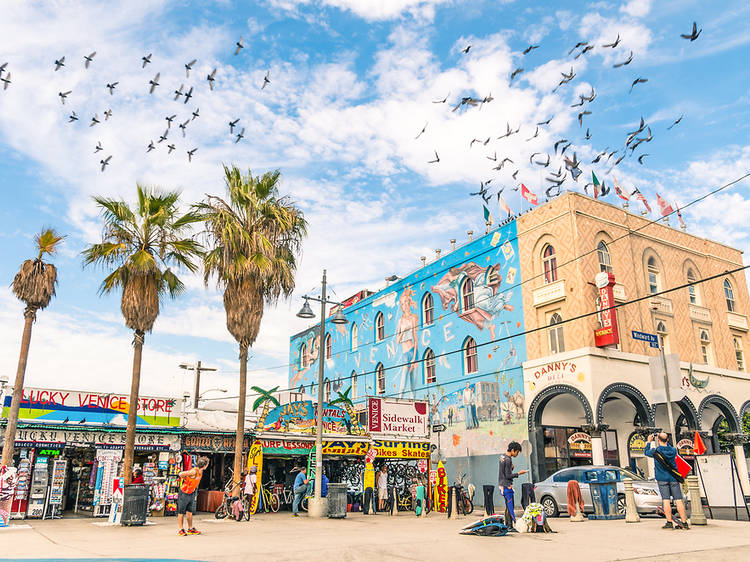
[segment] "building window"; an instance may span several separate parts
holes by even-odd
[[[351,376],[351,398],[353,399],[357,397],[357,375],[356,371],[352,371]]]
[[[331,393],[331,384],[329,380],[325,378],[324,385],[324,399],[327,403],[328,402],[330,401]]]
[[[649,257],[647,264],[648,286],[648,292],[651,294],[655,294],[659,292],[660,288],[660,273],[659,268],[656,261],[653,257]]]
[[[711,343],[709,334],[707,330],[701,328],[699,337],[700,341],[700,347],[702,360],[705,365],[709,365],[712,359],[711,350]]]
[[[734,312],[736,307],[735,302],[732,285],[728,279],[725,279],[724,284],[724,291],[726,302],[728,312]]]
[[[735,336],[733,338],[733,342],[736,360],[737,368],[740,372],[745,370],[744,363],[744,354],[741,337]]]
[[[611,264],[611,259],[609,251],[607,245],[602,241],[600,241],[597,246],[597,250],[600,272],[613,273],[613,268]]]
[[[560,353],[565,351],[562,318],[559,313],[555,313],[550,317],[549,324],[549,331],[548,329],[549,336],[550,352],[553,354]]]
[[[464,345],[464,360],[465,374],[477,373],[478,369],[478,364],[476,344],[474,338],[468,337]]]
[[[308,352],[307,351],[307,347],[306,343],[303,343],[300,349],[300,353],[299,364],[300,369],[304,369],[306,367],[307,357]]]
[[[435,355],[433,351],[428,348],[424,355],[424,377],[426,385],[432,384],[436,382],[436,374]]]
[[[692,269],[688,269],[687,274],[687,281],[690,285],[688,287],[689,298],[689,302],[696,305],[700,304],[699,301],[697,288],[695,284],[697,280],[695,273]]]
[[[424,297],[422,303],[422,322],[423,326],[428,326],[434,323],[434,302],[431,293],[427,292]]]
[[[352,324],[351,333],[351,351],[356,351],[358,347],[358,328],[357,324],[353,322]]]
[[[385,337],[384,316],[382,312],[377,314],[375,322],[375,341],[377,342],[384,341]]]
[[[660,347],[664,350],[665,354],[669,354],[669,336],[664,322],[659,321],[656,328],[657,334],[659,341]]]
[[[486,276],[487,285],[493,285],[498,284],[499,280],[499,276],[497,270],[493,265],[488,270]]]
[[[326,359],[331,359],[332,357],[332,340],[330,332],[329,334],[326,334],[325,339],[325,355]]]
[[[548,244],[543,251],[542,257],[545,283],[551,283],[557,280],[557,270],[555,250],[553,246]]]
[[[379,363],[376,368],[376,384],[377,394],[385,394],[386,382],[385,369],[382,363]]]
[[[470,277],[466,277],[464,281],[461,286],[462,308],[462,312],[467,311],[474,308],[474,301],[473,282]]]

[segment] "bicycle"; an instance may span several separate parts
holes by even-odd
[[[276,484],[273,481],[261,486],[260,493],[261,491],[261,506],[264,512],[278,512],[280,507],[280,500],[279,495],[270,489],[270,488]]]
[[[467,515],[472,513],[474,509],[473,500],[473,495],[469,493],[464,485],[466,474],[464,473],[459,475],[458,480],[454,482],[454,487],[458,494],[458,498],[459,505],[456,506],[457,513],[462,513]],[[471,483],[469,487],[473,487]]]
[[[249,512],[250,506],[247,497],[241,497],[233,493],[241,486],[235,483],[231,476],[223,491],[223,496],[222,501],[215,511],[215,515],[216,519],[224,519],[228,517],[235,520],[232,507],[236,501],[242,501],[242,509],[236,519],[238,522],[242,520],[243,514],[249,518]]]

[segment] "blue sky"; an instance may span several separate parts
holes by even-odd
[[[296,199],[311,223],[293,299],[267,311],[250,365],[252,384],[286,384],[289,336],[308,325],[295,317],[301,294],[314,290],[325,267],[335,295],[342,299],[363,288],[378,289],[392,272],[402,276],[419,265],[419,258],[483,228],[481,200],[468,194],[489,178],[514,210],[520,209],[519,180],[544,199],[545,174],[527,160],[532,152],[550,153],[556,171],[553,143],[565,137],[582,162],[584,176],[576,183],[567,178],[564,189],[581,190],[591,171],[611,186],[613,173],[629,192],[636,186],[655,203],[655,192],[680,205],[750,170],[750,8],[744,1],[724,2],[721,10],[697,1],[575,2],[502,2],[450,0],[269,0],[257,2],[64,2],[4,2],[0,56],[12,78],[8,90],[0,90],[0,185],[6,202],[0,209],[0,373],[15,374],[23,310],[7,288],[21,261],[32,254],[32,235],[47,224],[69,236],[55,262],[60,267],[58,296],[37,321],[27,375],[28,386],[127,391],[131,365],[130,336],[122,323],[118,298],[96,295],[103,272],[81,269],[80,250],[101,232],[92,194],[133,198],[136,182],[181,190],[186,204],[223,190],[220,163],[233,163],[258,173],[279,167],[283,175],[282,191]],[[225,328],[221,297],[196,276],[185,276],[188,294],[164,305],[144,354],[143,393],[177,395],[192,384],[177,364],[198,359],[221,370],[205,378],[204,387],[236,388],[237,349]],[[748,249],[748,181],[684,212],[689,231]],[[590,162],[600,151],[619,149],[643,116],[655,137],[614,168]],[[165,130],[165,116],[177,113],[175,123],[184,121],[196,107],[201,117],[188,124],[184,140],[175,125],[168,138],[177,148],[168,156],[164,142],[149,154],[145,148]],[[492,94],[493,102],[452,113],[449,102]],[[196,94],[187,105],[173,100],[171,92],[183,83]],[[579,41],[589,41],[595,48],[577,59],[567,51]],[[226,123],[238,117],[246,137],[237,144]],[[580,109],[568,107],[594,86],[597,98]],[[703,31],[695,43],[680,38],[696,20]],[[515,161],[501,170],[492,170],[494,151]],[[551,90],[572,65],[577,77],[556,91]],[[112,119],[90,128],[91,117],[112,108]],[[507,124],[522,127],[518,135],[497,141]],[[161,71],[161,86],[149,96],[148,80]],[[209,91],[204,77],[217,67],[215,92]],[[89,70],[83,67],[83,55],[98,51]],[[98,160],[111,153],[111,165],[102,174]],[[190,78],[185,77],[183,64],[197,58]],[[532,141],[536,123],[554,117]],[[234,45],[241,35],[246,48],[234,57]],[[153,52],[152,63],[142,70],[140,57]],[[67,64],[55,73],[53,61],[64,55]],[[576,116],[581,109],[591,110],[580,128]],[[614,70],[631,50],[633,63]],[[525,69],[511,84],[508,76],[518,66]],[[532,42],[541,46],[524,57],[521,52]],[[617,49],[600,47],[621,35]],[[57,93],[72,90],[64,107]],[[104,85],[120,81],[112,97]],[[627,91],[638,76],[649,80]],[[76,111],[80,121],[68,123],[69,112]],[[190,164],[185,151],[198,147]],[[469,142],[492,137],[487,146]],[[269,71],[271,84],[259,89]],[[448,104],[431,103],[448,95]],[[437,150],[441,162],[429,164]],[[666,130],[682,114],[682,123]],[[94,155],[97,141],[105,150]],[[501,215],[493,198],[492,213]]]

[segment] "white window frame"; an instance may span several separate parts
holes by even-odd
[[[653,256],[647,259],[647,289],[649,294],[657,294],[661,289],[661,275],[659,266],[657,261]]]
[[[476,373],[479,371],[478,360],[478,355],[476,341],[471,337],[466,339],[464,346],[464,372],[466,375]]]
[[[467,275],[461,284],[461,311],[464,312],[471,310],[475,307],[473,280],[469,277]],[[467,286],[470,287],[470,291],[467,291]]]
[[[434,300],[430,292],[426,292],[422,300],[422,320],[423,326],[431,326],[434,322]]]
[[[379,312],[376,316],[375,321],[375,341],[378,342],[384,341],[385,337],[385,317],[383,313]]]
[[[726,305],[729,312],[736,312],[736,302],[735,298],[732,284],[729,279],[725,279],[723,285]]]
[[[608,247],[604,241],[600,241],[597,245],[597,254],[599,263],[600,271],[601,272],[613,273],[613,267],[611,261],[611,255],[609,251]]]
[[[436,384],[436,366],[435,355],[431,348],[429,348],[425,351],[424,358],[424,384],[427,385]]]
[[[386,386],[385,368],[381,362],[376,367],[376,393],[379,395],[385,394]],[[382,383],[382,389],[381,386],[381,381]]]
[[[552,313],[551,312],[548,323],[548,335],[550,354],[554,354],[561,353],[565,351],[564,333],[562,316],[559,311],[556,311]]]
[[[356,351],[358,348],[358,325],[353,321],[350,335],[351,339],[351,351]]]
[[[558,281],[556,257],[556,248],[551,244],[546,244],[542,250],[542,266],[544,283],[549,284]],[[550,255],[545,255],[548,249],[552,250]]]
[[[713,359],[710,334],[707,329],[700,328],[699,333],[699,346],[701,354],[701,357],[705,365],[712,365]]]
[[[745,367],[744,350],[741,337],[733,334],[733,343],[737,368],[738,372],[739,371],[745,372]]]

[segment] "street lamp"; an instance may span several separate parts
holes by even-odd
[[[306,319],[314,318],[314,314],[309,304],[310,300],[321,303],[321,313],[319,341],[318,392],[316,423],[316,451],[314,497],[308,501],[308,516],[313,517],[323,517],[327,511],[327,498],[322,498],[322,437],[323,405],[324,396],[323,392],[325,349],[325,320],[326,304],[333,304],[338,306],[331,322],[335,324],[346,324],[347,320],[343,312],[341,303],[326,300],[326,270],[323,270],[321,297],[319,298],[304,296],[304,304],[297,316]]]
[[[224,393],[228,392],[228,390],[224,388],[212,388],[204,391],[200,393],[200,398],[201,398],[206,394],[213,391]]]
[[[193,408],[196,409],[198,408],[199,393],[200,387],[200,375],[202,371],[217,371],[217,368],[207,368],[201,366],[201,361],[198,361],[196,366],[187,363],[183,363],[179,364],[179,368],[186,370],[191,370],[195,371],[194,389],[193,400]]]

